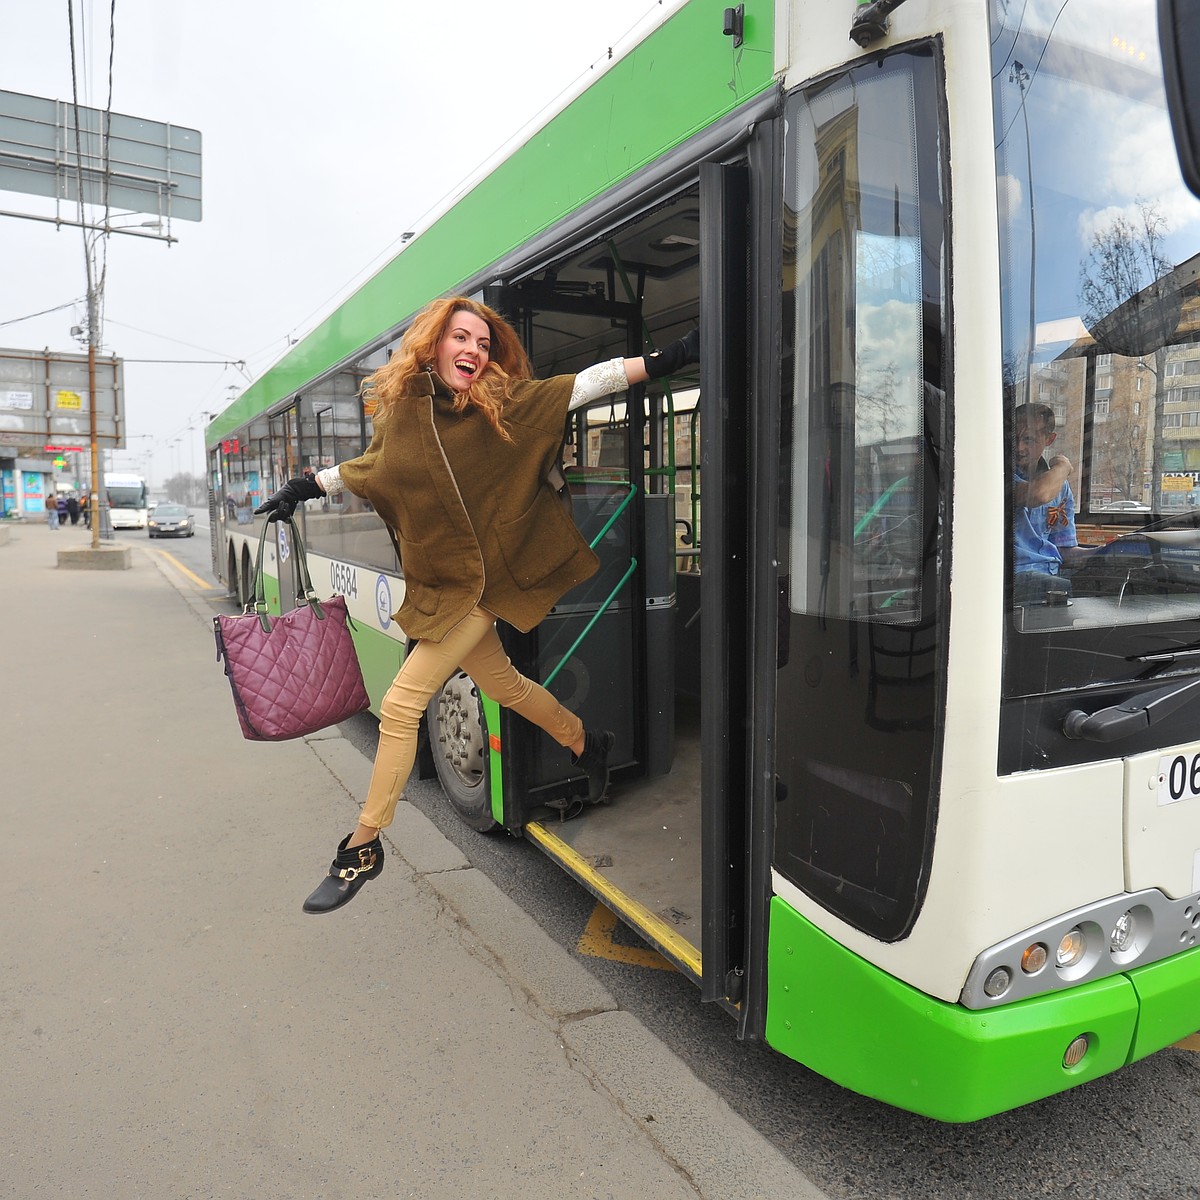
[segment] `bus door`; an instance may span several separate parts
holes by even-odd
[[[775,808],[770,942],[773,968],[794,987],[813,966],[793,956],[798,911],[813,911],[813,902],[882,943],[904,939],[917,917],[928,876],[939,783],[948,597],[949,398],[946,222],[936,47],[908,49],[789,98],[786,161],[788,166],[779,473],[777,538],[779,651],[775,682]]]
[[[614,731],[610,805],[586,805],[586,781],[563,750],[530,724],[480,698],[467,677],[453,677],[431,703],[428,723],[435,766],[451,804],[474,828],[519,831],[567,869],[626,925],[702,986],[705,997],[738,1007],[746,971],[749,806],[747,801],[750,566],[747,490],[754,479],[747,450],[752,411],[747,361],[750,166],[700,168],[689,185],[529,279],[486,290],[485,297],[519,328],[539,378],[642,352],[684,335],[700,320],[703,364],[601,401],[573,415],[564,458],[575,522],[602,560],[598,574],[565,597],[529,635],[501,626],[503,644],[519,670],[542,683],[590,727]],[[646,950],[632,934],[617,932],[627,946]]]
[[[606,401],[594,408],[578,440],[576,518],[586,537],[632,494],[631,507],[601,542],[600,602],[634,556],[639,561],[629,584],[569,659],[570,684],[559,693],[586,720],[618,731],[612,806],[568,821],[535,818],[524,827],[625,922],[700,984],[702,997],[740,1011],[745,995],[750,881],[748,771],[751,566],[748,489],[755,477],[748,450],[753,408],[748,368],[750,201],[750,163],[701,164],[694,187],[620,231],[609,242],[618,295],[636,294],[640,311],[630,314],[629,355],[682,334],[699,319],[703,341],[702,366],[667,383],[633,389],[625,412]],[[770,171],[772,130],[764,125],[752,154],[762,158],[756,169]],[[628,287],[635,262],[649,263],[648,276]],[[656,254],[677,256],[674,264],[661,263]],[[525,729],[544,748],[548,739]],[[553,615],[536,634],[552,630]]]
[[[749,288],[750,170],[771,173],[773,126],[765,122],[750,149],[754,166],[705,164],[701,167],[701,324],[703,348],[701,450],[702,474],[700,608],[702,914],[702,998],[736,1010],[740,1037],[747,1032],[751,930],[751,883],[759,874],[751,860],[754,800],[749,742],[756,726],[751,714],[750,685],[754,627],[752,577],[758,559],[750,498],[751,482],[764,476],[755,469],[751,453],[755,386],[749,367]]]
[[[571,415],[563,445],[563,477],[576,525],[601,559],[596,575],[566,595],[529,635],[501,624],[501,639],[518,670],[545,686],[591,728],[613,730],[617,742],[610,758],[614,780],[647,774],[647,763],[671,734],[653,721],[646,700],[650,689],[647,640],[656,641],[647,607],[666,613],[671,589],[662,577],[671,534],[665,505],[645,496],[641,425],[627,416],[642,403],[642,388]],[[641,353],[641,311],[636,299],[618,298],[622,288],[614,273],[612,288],[600,296],[550,276],[488,290],[487,302],[506,315],[523,338],[539,377],[608,358]],[[498,728],[503,749],[501,787],[492,786],[492,814],[511,830],[543,817],[555,824],[581,814],[587,782],[571,765],[569,753],[511,711],[488,713],[489,730]],[[575,341],[586,345],[601,337],[604,349],[582,361],[553,366],[547,358],[556,332],[568,327],[576,331]],[[660,679],[671,679],[670,664],[661,662],[661,652],[651,649]],[[647,530],[648,509],[657,512],[656,531]],[[657,542],[648,558],[646,536]],[[670,712],[669,704],[658,704],[657,713]]]

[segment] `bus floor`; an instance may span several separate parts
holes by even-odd
[[[587,809],[580,817],[564,822],[546,822],[546,828],[568,845],[613,886],[671,926],[680,937],[699,951],[701,936],[701,848],[699,704],[677,696],[674,752],[671,769],[666,775],[612,785],[611,802]]]

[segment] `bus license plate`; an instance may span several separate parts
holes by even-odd
[[[1162,806],[1196,798],[1200,793],[1200,750],[1168,756],[1162,756],[1159,761],[1158,788],[1158,804]]]

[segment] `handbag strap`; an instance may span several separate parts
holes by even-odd
[[[291,550],[293,582],[296,589],[296,600],[298,604],[308,604],[318,619],[323,620],[325,615],[312,583],[306,560],[306,552],[302,537],[292,516],[282,519],[290,529],[292,542]],[[255,565],[253,606],[247,604],[245,612],[257,614],[265,633],[270,631],[263,566],[268,531],[275,522],[265,521],[260,536]]]

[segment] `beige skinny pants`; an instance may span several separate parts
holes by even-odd
[[[495,630],[495,616],[478,606],[440,642],[421,641],[408,654],[380,706],[380,734],[371,782],[360,820],[363,826],[379,829],[389,826],[415,760],[419,721],[433,695],[459,666],[489,698],[515,711],[544,730],[561,745],[569,746],[583,736],[583,725],[578,716],[563,707],[545,688],[519,674],[505,653]]]

